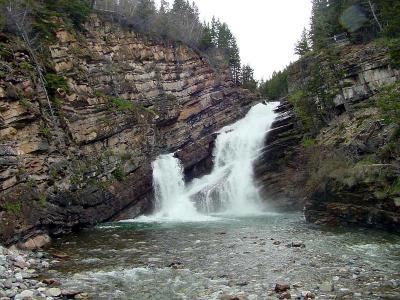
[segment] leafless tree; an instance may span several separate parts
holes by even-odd
[[[368,4],[369,6],[375,21],[376,22],[378,26],[380,31],[383,31],[383,27],[378,18],[376,12],[375,4],[370,0],[368,0]]]
[[[26,1],[19,0],[8,0],[5,7],[6,11],[6,20],[8,28],[13,31],[21,37],[25,44],[35,68],[38,78],[40,91],[42,92],[46,100],[52,120],[53,126],[55,130],[58,141],[61,147],[62,144],[58,129],[57,122],[51,102],[49,94],[46,88],[45,79],[41,66],[38,59],[34,45],[37,36],[32,38],[30,34],[32,30],[32,26],[30,18],[30,8]]]

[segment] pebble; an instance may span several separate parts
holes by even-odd
[[[301,296],[302,298],[307,299],[314,299],[315,297],[315,296],[312,292],[308,291],[302,291]]]
[[[29,298],[33,297],[34,293],[32,290],[25,290],[19,294],[18,293],[15,297],[15,299],[20,299]]]
[[[0,300],[11,300],[9,299],[23,300],[27,299],[32,300],[49,300],[60,299],[61,294],[61,290],[57,288],[48,293],[49,289],[45,288],[46,285],[34,279],[37,275],[39,270],[41,271],[48,268],[49,264],[44,256],[42,252],[35,253],[27,251],[21,251],[13,247],[8,249],[0,246]],[[44,295],[45,291],[49,294]]]

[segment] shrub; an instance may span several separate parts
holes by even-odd
[[[395,68],[400,68],[400,39],[394,39],[389,41],[389,53],[391,61],[391,66]]]
[[[112,97],[114,98],[109,98],[109,107],[110,109],[114,109],[118,111],[129,111],[134,109],[134,105],[131,101],[116,97]]]
[[[65,77],[50,73],[45,76],[45,84],[48,91],[52,96],[54,96],[58,88],[62,89],[67,92],[69,91],[68,83]]]
[[[112,173],[112,175],[116,180],[121,182],[122,181],[123,181],[125,177],[125,173],[124,172],[120,166],[118,166]]]
[[[388,123],[394,123],[400,125],[400,83],[396,83],[385,87],[377,94],[377,105],[383,113],[385,121]]]
[[[45,194],[40,194],[38,197],[38,202],[41,207],[45,207],[47,202],[47,198]]]
[[[19,215],[21,212],[22,208],[22,204],[19,202],[5,202],[3,205],[4,210],[15,215]]]
[[[314,139],[310,137],[305,137],[307,138],[304,138],[302,142],[302,146],[307,149],[307,148],[311,148],[311,147],[315,146],[316,142],[315,139]]]
[[[51,129],[48,127],[43,126],[41,127],[40,128],[40,133],[46,138],[50,138],[51,136]]]
[[[304,91],[299,90],[290,95],[288,99],[290,103],[294,106],[294,110],[296,115],[301,122],[305,130],[310,130],[317,127],[315,117],[317,113],[317,108],[315,103],[313,99],[308,96]]]
[[[73,25],[81,30],[83,22],[85,22],[91,11],[91,8],[88,1],[82,0],[46,0],[47,7],[49,10],[57,12],[71,21]]]

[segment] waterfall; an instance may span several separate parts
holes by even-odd
[[[218,132],[213,156],[214,166],[212,172],[185,185],[183,175],[183,168],[180,162],[173,154],[161,155],[153,164],[153,181],[156,201],[155,214],[149,219],[156,220],[163,220],[190,221],[207,220],[207,215],[223,213],[231,215],[250,215],[262,212],[263,207],[259,192],[254,180],[253,169],[253,162],[260,153],[267,133],[275,117],[274,109],[277,104],[256,104],[245,117],[232,125],[227,126]]]
[[[204,219],[204,216],[197,212],[193,202],[189,198],[187,195],[183,175],[183,168],[179,160],[172,154],[160,155],[157,160],[152,163],[153,173],[153,183],[155,195],[155,210],[154,219],[159,220],[193,221],[198,221]]]

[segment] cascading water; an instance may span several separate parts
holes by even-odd
[[[256,104],[245,117],[232,125],[224,127],[219,133],[216,142],[214,153],[214,168],[210,174],[194,180],[186,186],[183,177],[183,169],[178,159],[173,154],[161,155],[153,164],[153,178],[156,201],[156,210],[150,220],[158,220],[189,221],[207,220],[206,214],[225,213],[231,215],[247,215],[260,213],[263,209],[258,190],[254,181],[253,170],[253,162],[257,157],[263,145],[264,139],[275,117],[274,109],[276,104]]]
[[[155,213],[153,216],[154,219],[159,220],[186,221],[198,221],[208,219],[198,213],[193,203],[187,195],[183,175],[183,168],[179,160],[172,154],[168,154],[166,155],[162,155],[152,164],[153,170],[153,182],[156,202],[155,203]]]

